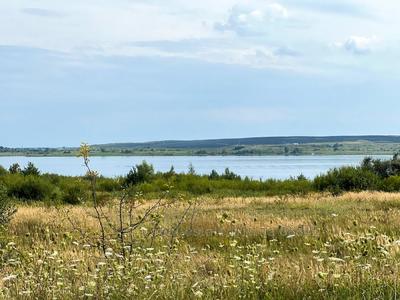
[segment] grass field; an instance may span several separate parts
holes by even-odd
[[[118,241],[111,240],[105,257],[95,245],[98,226],[91,209],[83,206],[53,208],[40,206],[21,206],[2,238],[1,294],[3,298],[38,299],[215,299],[393,299],[398,295],[400,252],[400,194],[366,193],[347,193],[337,198],[317,194],[305,197],[279,197],[269,198],[199,199],[193,210],[187,214],[172,241],[167,234],[152,238],[150,224],[144,224],[135,234],[135,246],[127,259],[123,259],[111,246]],[[176,205],[163,210],[163,224],[173,224],[185,209],[184,205]]]

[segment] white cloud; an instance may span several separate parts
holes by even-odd
[[[345,49],[347,51],[357,55],[367,54],[371,52],[379,42],[378,38],[375,36],[370,37],[356,36],[350,36],[345,42],[337,43],[336,45],[341,48]]]
[[[289,15],[288,10],[283,6],[277,3],[270,3],[257,8],[246,6],[239,6],[237,5],[232,8],[229,14],[228,20],[224,23],[219,22],[215,23],[215,29],[222,31],[232,31],[240,35],[251,35],[263,33],[268,29],[269,24],[283,19],[287,19]]]
[[[397,41],[393,39],[400,24],[396,12],[400,6],[398,1],[390,0],[383,6],[372,0],[327,0],[320,3],[314,0],[120,0],[112,2],[104,0],[69,0],[68,2],[45,0],[20,0],[16,1],[3,1],[0,5],[0,18],[2,22],[0,29],[0,45],[6,45],[54,50],[71,54],[91,56],[95,55],[156,56],[190,59],[198,59],[206,62],[235,64],[253,67],[329,72],[337,66],[353,63],[337,51],[337,46],[347,53],[362,54],[373,52],[379,48],[391,49],[392,57],[381,56],[372,64],[364,64],[369,68],[384,64],[392,66],[392,62],[398,51]],[[375,19],[358,17],[372,11],[376,15]],[[346,39],[350,27],[357,35]],[[327,49],[327,45],[331,45],[336,41],[342,41],[335,44],[335,50]],[[380,40],[370,35],[375,33]]]

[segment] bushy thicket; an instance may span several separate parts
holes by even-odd
[[[51,203],[56,203],[79,204],[86,200],[90,185],[88,180],[84,177],[70,177],[53,174],[45,174],[41,175],[39,170],[33,164],[29,163],[23,170],[16,164],[12,165],[8,171],[1,167],[0,170],[0,186],[3,185],[7,190],[7,197],[27,202],[38,201],[43,201]],[[98,180],[98,190],[101,192],[112,192],[121,187],[117,179],[100,177]]]
[[[114,193],[128,187],[150,197],[155,197],[168,190],[172,196],[176,193],[192,196],[210,195],[223,197],[236,196],[302,195],[307,193],[325,191],[336,195],[348,191],[377,190],[381,191],[394,192],[400,191],[400,159],[396,154],[391,160],[381,160],[366,158],[359,166],[336,168],[318,176],[312,180],[301,176],[284,180],[254,180],[247,178],[242,178],[228,169],[221,174],[214,170],[208,175],[197,175],[191,166],[189,173],[176,173],[172,166],[170,171],[163,173],[156,173],[152,165],[145,162],[135,166],[125,177],[115,178],[98,177],[96,186],[101,194],[110,196]],[[0,183],[6,187],[8,197],[26,201],[46,201],[52,203],[59,203],[78,204],[83,203],[88,196],[90,188],[89,178],[83,177],[69,177],[51,174],[42,174],[32,163],[23,168],[16,164],[11,166],[9,171],[0,166]]]
[[[375,159],[368,157],[364,159],[360,166],[352,167],[344,167],[331,170],[326,174],[318,176],[314,179],[314,186],[317,191],[329,191],[334,194],[338,194],[347,191],[377,190],[381,191],[394,192],[400,191],[400,160],[399,155],[395,154],[392,159],[387,160]]]

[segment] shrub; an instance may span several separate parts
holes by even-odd
[[[4,176],[4,175],[8,174],[7,170],[2,166],[0,166],[0,176]]]
[[[12,174],[17,174],[21,173],[21,169],[19,164],[17,163],[12,164],[9,168],[9,172]]]
[[[210,180],[216,180],[220,178],[220,176],[217,171],[213,169],[208,177]]]
[[[127,174],[125,182],[126,185],[136,185],[140,183],[150,182],[153,179],[154,175],[154,169],[152,165],[147,163],[148,162],[144,161],[141,164],[137,165],[131,169],[131,171]]]
[[[15,207],[12,204],[8,196],[7,191],[7,190],[3,184],[0,184],[0,225],[2,226],[7,225],[16,211]]]
[[[76,205],[81,203],[86,199],[87,195],[88,188],[87,187],[83,182],[78,180],[76,180],[69,182],[65,182],[63,183],[61,188],[62,192],[62,202],[65,203]]]
[[[229,180],[240,180],[241,178],[240,176],[229,170],[229,168],[227,168],[226,167],[225,172],[222,176],[222,178]]]
[[[24,200],[44,200],[47,198],[51,197],[53,186],[49,182],[44,179],[40,177],[33,176],[13,176],[9,182],[9,187],[8,194],[13,197]]]
[[[382,180],[380,187],[381,190],[388,192],[399,192],[400,190],[400,176],[392,176]]]
[[[329,191],[335,194],[340,193],[344,191],[351,191],[372,190],[376,189],[378,185],[379,181],[378,176],[371,171],[367,169],[358,167],[343,167],[341,168],[336,168],[332,170],[328,171],[328,173],[324,175],[317,176],[314,181],[315,189],[321,191]]]
[[[121,190],[121,183],[120,178],[114,179],[101,177],[97,179],[98,189],[99,191],[108,192],[113,192]]]
[[[39,176],[40,174],[40,172],[38,168],[31,162],[29,162],[27,166],[22,170],[22,174],[26,176]]]
[[[398,154],[395,154],[392,159],[388,160],[372,159],[374,158],[369,157],[365,158],[361,164],[361,168],[365,170],[368,170],[372,172],[381,178],[387,178],[391,176],[399,176],[400,174],[400,159]]]

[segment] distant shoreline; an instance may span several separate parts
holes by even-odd
[[[164,141],[141,143],[121,143],[94,145],[91,146],[91,156],[101,157],[114,156],[293,156],[330,155],[334,156],[341,155],[392,155],[400,151],[400,136],[334,136],[330,137],[275,137],[253,138],[208,140],[178,141]],[[48,148],[44,147],[32,148],[14,148],[0,147],[0,156],[20,156],[43,157],[64,157],[77,156],[79,152],[78,147]]]

